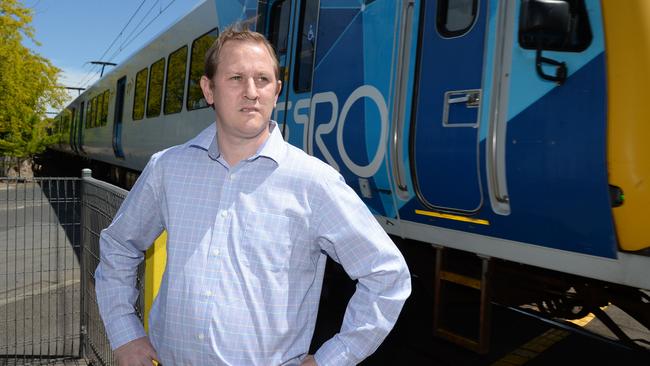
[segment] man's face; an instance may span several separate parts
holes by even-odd
[[[280,91],[281,83],[275,76],[274,61],[265,46],[261,43],[246,41],[227,41],[221,48],[217,70],[211,82],[204,76],[201,80],[201,86],[207,102],[214,104],[217,120],[218,132],[223,137],[248,140],[258,138],[268,131],[268,123]]]

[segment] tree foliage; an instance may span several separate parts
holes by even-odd
[[[23,7],[18,0],[0,0],[0,155],[28,158],[44,150],[47,145],[58,140],[58,137],[47,132],[53,129],[53,120],[46,118],[46,108],[61,108],[66,96],[65,91],[56,85],[59,71],[50,61],[35,53],[23,45],[22,41],[26,37],[38,44],[34,37],[34,32],[30,24],[32,20],[31,9]]]

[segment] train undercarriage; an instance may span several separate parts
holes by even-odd
[[[503,306],[581,334],[616,343],[627,348],[642,351],[650,351],[650,291],[630,287],[494,258],[479,257],[475,254],[447,248],[436,248],[436,267],[434,277],[435,298],[434,307],[434,332],[438,335],[480,353],[486,353],[489,349],[490,306]],[[468,336],[446,328],[456,320],[445,318],[459,309],[458,304],[472,299],[470,292],[473,292],[476,331]],[[587,330],[579,320],[596,318],[602,325],[594,327],[598,331]],[[616,319],[609,315],[616,312]]]

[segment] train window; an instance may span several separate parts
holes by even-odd
[[[81,122],[84,127],[85,128],[89,128],[89,124],[90,106],[90,100],[86,101],[85,109],[85,113],[83,114],[83,118],[81,121]]]
[[[144,116],[145,103],[146,93],[146,89],[148,73],[148,68],[144,68],[137,73],[136,76],[135,89],[133,110],[132,115],[132,120],[141,120]]]
[[[187,110],[194,110],[207,107],[208,105],[204,98],[200,85],[200,80],[204,73],[205,56],[207,51],[216,39],[218,35],[218,29],[216,28],[194,40],[192,44],[188,90],[188,95],[186,105]]]
[[[159,116],[161,111],[162,97],[163,81],[164,75],[165,59],[161,57],[161,59],[153,63],[150,68],[150,76],[149,80],[147,104],[146,114],[147,118],[155,117]]]
[[[101,124],[101,117],[103,102],[103,94],[99,94],[95,99],[96,99],[96,108],[95,123],[95,127],[99,127]]]
[[[438,2],[437,15],[437,31],[444,37],[457,37],[466,33],[470,30],[476,19],[478,8],[478,0],[442,0]]]
[[[94,104],[94,110],[93,127],[97,127],[100,125],[101,121],[101,111],[103,104],[103,94],[98,94],[93,100]]]
[[[92,128],[96,127],[97,113],[97,96],[91,100],[91,111],[92,111],[91,115],[90,124],[90,128]]]
[[[285,0],[274,3],[271,10],[269,36],[270,43],[274,46],[278,58],[286,54],[287,50],[288,33],[290,20],[290,10],[291,1]]]
[[[85,110],[85,112],[81,121],[84,128],[89,128],[89,122],[90,118],[89,118],[91,110],[91,105],[90,100],[88,101],[86,101]]]
[[[69,134],[71,130],[72,126],[74,126],[76,122],[77,116],[77,112],[76,108],[72,108],[71,111],[71,115],[70,122],[69,124],[65,126],[64,132],[67,134]]]
[[[103,103],[103,94],[100,94],[94,98],[95,106],[94,111],[95,109],[94,127],[97,127],[101,125],[101,118]]]
[[[59,134],[59,138],[61,139],[65,134],[68,130],[68,127],[70,123],[71,115],[71,110],[67,108],[63,110],[62,116],[60,116],[59,124],[56,127],[56,133]]]
[[[186,73],[188,46],[184,46],[169,55],[165,88],[165,95],[164,114],[178,113],[182,110]]]
[[[74,126],[75,130],[73,133],[74,135],[75,131],[77,134],[82,128],[83,125],[84,127],[85,120],[87,113],[87,102],[83,101],[80,104],[79,112],[79,116],[78,120],[77,125]]]
[[[569,0],[549,2],[527,0],[523,0],[520,7],[519,27],[518,38],[520,46],[525,49],[540,50],[547,50],[567,52],[582,52],[591,44],[593,36],[591,30],[589,18],[584,0]]]
[[[105,96],[102,92],[97,98],[97,122],[96,127],[102,126],[103,120],[103,108],[105,101]]]
[[[103,96],[103,101],[101,119],[101,126],[105,126],[107,124],[108,116],[108,108],[109,102],[110,92],[108,89],[104,91]]]
[[[301,11],[299,29],[300,38],[296,52],[297,58],[295,69],[294,88],[296,92],[303,92],[311,90],[311,86],[317,28],[317,22],[319,7],[319,1],[303,1],[301,5]]]
[[[85,128],[90,128],[90,124],[92,109],[92,104],[90,99],[86,104],[86,112],[84,116],[84,124]]]

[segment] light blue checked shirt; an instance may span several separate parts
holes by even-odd
[[[100,236],[101,260],[96,272],[96,290],[100,311],[113,349],[146,334],[134,311],[136,267],[143,259],[143,253],[163,230],[168,230],[167,263],[160,290],[151,310],[149,337],[164,365],[298,365],[307,354],[314,331],[327,254],[341,264],[351,278],[358,280],[356,291],[347,308],[340,332],[321,346],[314,356],[319,365],[354,365],[374,352],[392,328],[410,291],[410,276],[402,255],[360,199],[333,168],[285,142],[275,123],[270,122],[271,135],[255,155],[231,168],[219,154],[214,124],[186,143],[154,154],[111,224]]]

